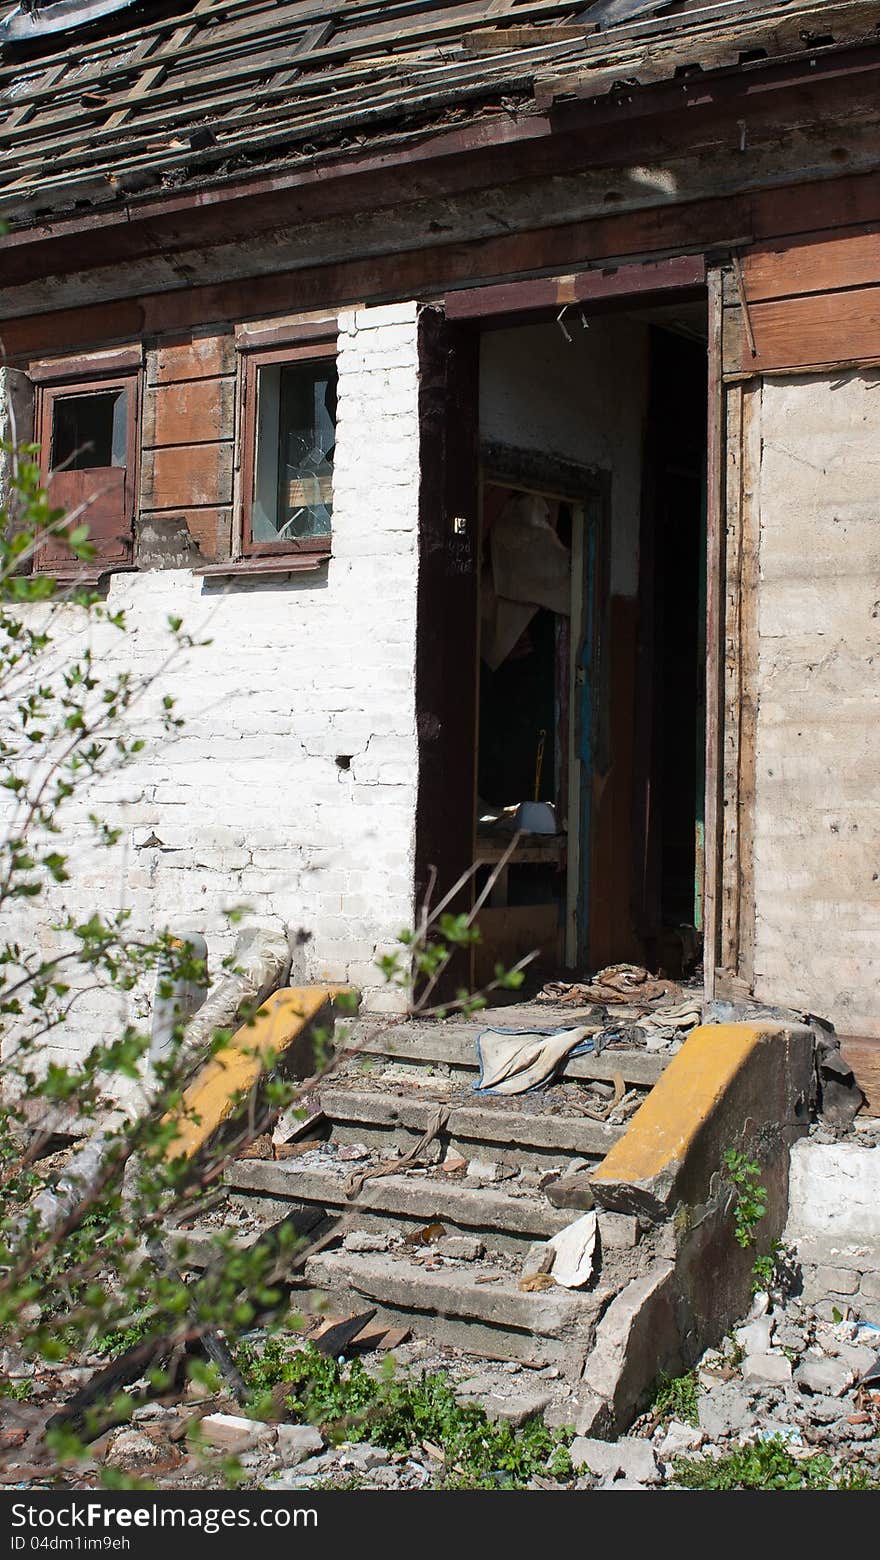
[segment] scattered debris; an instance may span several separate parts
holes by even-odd
[[[276,1435],[275,1427],[261,1421],[223,1413],[217,1413],[203,1417],[200,1422],[200,1432],[204,1441],[230,1455],[236,1455],[259,1446],[268,1446],[274,1443]]]

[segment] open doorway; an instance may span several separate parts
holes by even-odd
[[[540,947],[539,979],[631,959],[681,972],[699,958],[702,801],[705,430],[705,305],[686,303],[635,314],[580,315],[483,331],[480,364],[480,642],[474,855],[484,879],[518,828],[521,838],[481,917],[482,944],[474,974],[478,981]]]

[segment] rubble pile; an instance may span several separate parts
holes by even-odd
[[[780,1216],[753,1274],[772,1288],[682,1376],[665,1379],[655,1319],[668,1310],[682,1242],[673,1204],[605,1201],[597,1164],[618,1141],[700,1014],[690,994],[631,966],[614,966],[586,987],[546,987],[547,1016],[593,1001],[589,1019],[600,1039],[589,1056],[567,1058],[551,1086],[511,1096],[476,1092],[478,1023],[410,1030],[343,1057],[314,1091],[309,1120],[284,1119],[228,1168],[225,1193],[196,1227],[176,1227],[190,1248],[185,1271],[197,1274],[218,1228],[232,1229],[243,1246],[290,1219],[306,1239],[302,1261],[287,1272],[291,1300],[305,1320],[280,1338],[286,1362],[319,1359],[333,1377],[334,1400],[291,1396],[289,1374],[270,1375],[280,1335],[257,1331],[235,1345],[271,1386],[269,1404],[233,1370],[217,1394],[182,1386],[157,1399],[145,1380],[136,1385],[134,1413],[90,1442],[85,1460],[50,1478],[88,1489],[109,1469],[160,1488],[221,1488],[234,1457],[249,1488],[407,1490],[464,1487],[473,1474],[438,1431],[389,1438],[377,1420],[345,1397],[353,1376],[372,1393],[424,1394],[440,1381],[456,1416],[479,1410],[477,1434],[499,1450],[498,1465],[479,1469],[478,1488],[509,1485],[512,1465],[499,1451],[505,1436],[522,1437],[515,1486],[563,1491],[681,1488],[689,1466],[710,1467],[746,1447],[782,1448],[790,1461],[825,1458],[830,1468],[880,1482],[880,1231],[880,1120],[857,1112],[862,1098],[830,1038],[812,1050],[809,1033],[800,1032],[808,1086],[815,1055],[820,1115],[782,1155]],[[7,1350],[0,1357],[0,1483],[49,1488],[40,1445],[47,1421],[107,1362],[101,1357],[36,1370]],[[717,1287],[736,1256],[730,1193],[714,1160],[706,1169],[720,1238],[699,1256]],[[669,1360],[693,1359],[696,1338],[716,1342],[747,1294],[754,1246],[746,1257],[742,1285],[715,1330],[679,1335]],[[633,1356],[642,1374],[621,1410],[615,1383]],[[496,1033],[549,1033],[524,1007],[511,1031],[498,1020]],[[716,1003],[713,1021],[737,1019]],[[604,1369],[615,1381],[595,1386]]]

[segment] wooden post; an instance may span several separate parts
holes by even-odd
[[[724,456],[722,354],[722,277],[719,269],[710,270],[707,277],[708,292],[709,362],[707,485],[706,630],[706,718],[704,942],[704,1000],[714,1000],[719,931],[719,904],[721,881],[721,808],[723,677],[723,607],[722,586],[724,566],[723,499],[723,460]]]

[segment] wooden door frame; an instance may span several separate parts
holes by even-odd
[[[472,333],[472,347],[486,326],[527,325],[574,302],[588,311],[624,313],[642,307],[709,295],[709,420],[706,561],[706,661],[707,669],[704,915],[706,946],[718,935],[717,908],[712,897],[717,891],[718,874],[713,865],[720,854],[718,784],[723,700],[718,697],[721,655],[718,638],[723,542],[720,532],[720,466],[723,449],[720,426],[720,387],[721,297],[717,271],[707,269],[703,255],[676,256],[660,262],[630,262],[621,264],[614,279],[613,300],[608,297],[607,264],[600,272],[585,264],[565,276],[548,276],[454,291],[437,307],[449,325]],[[427,788],[422,785],[423,748],[421,726],[426,714],[420,691],[429,678],[417,671],[417,719],[420,723],[419,760],[419,802],[416,833],[416,890],[423,883],[427,857],[424,845],[429,836]],[[477,708],[474,699],[473,720],[474,765],[468,786],[472,801],[471,861],[475,847],[476,720]],[[579,929],[578,958],[589,939],[592,903],[579,913],[587,935]],[[603,612],[597,614],[598,645],[597,668],[601,665],[602,643],[607,633]],[[474,668],[479,666],[479,625],[477,597]],[[604,552],[607,559],[607,497],[603,503]],[[708,994],[714,970],[714,959],[706,959]],[[482,483],[477,481],[473,503],[482,506]],[[590,902],[596,894],[595,873],[590,872]],[[420,631],[424,580],[420,569]],[[424,669],[424,650],[419,648],[416,661]],[[473,386],[478,385],[478,354]],[[583,503],[568,493],[567,502]],[[610,606],[607,589],[603,604]],[[589,843],[591,857],[595,841]]]

